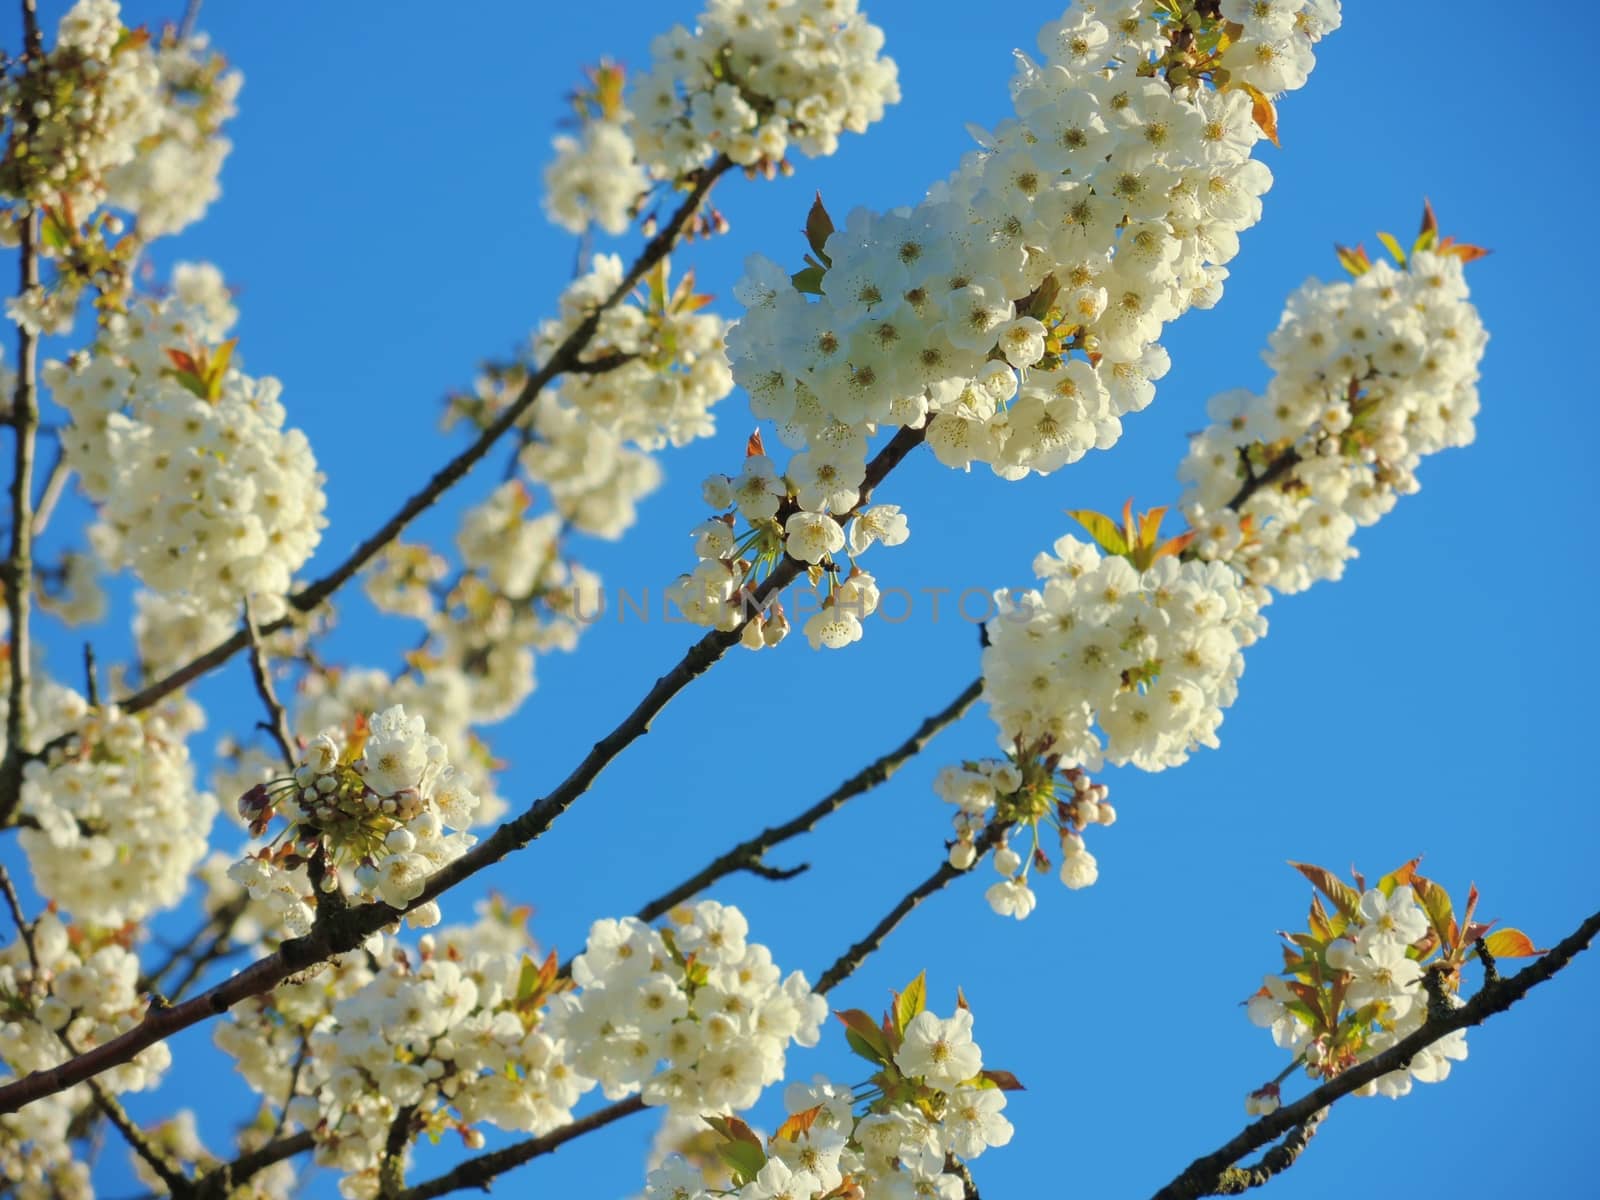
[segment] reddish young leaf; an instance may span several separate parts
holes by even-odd
[[[791,1142],[797,1141],[801,1135],[808,1133],[823,1106],[819,1105],[791,1115],[778,1127],[771,1140],[785,1140]]]
[[[1289,865],[1301,873],[1331,900],[1339,911],[1347,917],[1353,917],[1357,910],[1361,895],[1331,872],[1315,865],[1291,861]]]

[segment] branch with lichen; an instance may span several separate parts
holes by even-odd
[[[1431,1005],[1425,1024],[1384,1051],[1353,1066],[1298,1099],[1257,1120],[1220,1148],[1193,1161],[1183,1172],[1154,1194],[1154,1200],[1187,1200],[1214,1193],[1231,1167],[1242,1157],[1307,1124],[1317,1114],[1341,1098],[1359,1090],[1392,1071],[1404,1069],[1419,1052],[1453,1032],[1475,1026],[1508,1009],[1534,988],[1558,974],[1600,934],[1600,912],[1594,913],[1542,957],[1513,976],[1492,979],[1458,1009]]]

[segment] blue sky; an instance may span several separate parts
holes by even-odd
[[[1421,491],[1368,531],[1344,580],[1274,604],[1215,750],[1163,775],[1109,774],[1120,823],[1094,840],[1102,879],[1085,892],[1042,886],[1039,910],[1020,926],[990,915],[980,896],[989,869],[925,904],[833,1001],[872,1009],[925,965],[936,1009],[966,990],[988,1064],[1012,1068],[1030,1088],[1012,1099],[1016,1141],[974,1165],[984,1194],[1146,1195],[1244,1124],[1243,1096],[1285,1063],[1239,1005],[1277,960],[1273,931],[1302,921],[1308,890],[1285,859],[1382,872],[1421,852],[1425,872],[1549,945],[1594,909],[1596,818],[1585,747],[1593,747],[1595,565],[1586,528],[1595,496],[1591,276],[1600,272],[1593,234],[1573,206],[1593,185],[1594,125],[1578,72],[1553,70],[1547,29],[1490,5],[1351,4],[1306,88],[1280,105],[1281,150],[1262,149],[1277,179],[1215,312],[1190,314],[1166,338],[1174,368],[1118,446],[1052,477],[1014,484],[952,473],[920,454],[879,493],[910,512],[913,538],[872,568],[903,588],[1025,585],[1030,558],[1066,529],[1061,509],[1170,501],[1177,463],[1213,392],[1266,382],[1259,353],[1288,293],[1308,276],[1337,273],[1329,245],[1412,231],[1425,194],[1448,232],[1494,248],[1469,276],[1490,333],[1477,444],[1426,462]],[[329,528],[309,575],[338,559],[418,485],[456,444],[437,433],[438,402],[485,358],[508,356],[549,308],[572,263],[573,242],[542,220],[537,180],[578,65],[607,54],[642,65],[650,37],[694,8],[639,0],[570,7],[497,0],[269,7],[212,0],[201,23],[247,75],[221,202],[201,225],[160,248],[156,261],[211,258],[239,289],[241,352],[253,372],[273,374],[329,476]],[[732,842],[799,809],[903,736],[977,672],[974,627],[920,612],[844,653],[736,653],[688,691],[543,840],[482,881],[536,907],[539,937],[570,953],[595,917],[628,911]],[[1591,1023],[1600,958],[1589,958],[1480,1031],[1450,1080],[1399,1100],[1345,1100],[1297,1166],[1271,1188],[1283,1198],[1444,1178],[1456,1195],[1580,1194],[1589,1184],[1587,1095],[1600,1059]],[[904,100],[871,132],[775,184],[730,180],[716,195],[733,231],[687,256],[724,309],[747,252],[797,260],[804,209],[819,188],[835,213],[914,201],[970,144],[963,125],[1004,115],[1011,58],[1060,7],[892,0],[870,8],[900,65]],[[816,865],[791,883],[730,879],[713,894],[740,905],[780,963],[815,975],[938,861],[949,817],[928,786],[938,765],[991,750],[992,728],[979,710],[897,777],[776,857]],[[485,733],[509,762],[502,792],[525,803],[557,781],[679,655],[690,633],[660,622],[597,625],[574,653],[544,659],[539,690],[516,718]],[[667,478],[626,543],[583,543],[577,553],[614,584],[657,589],[689,565],[702,475],[736,466],[752,420],[738,394],[721,407],[718,437],[663,457]],[[601,1198],[635,1190],[653,1120],[643,1117],[575,1143],[510,1185]],[[244,1089],[221,1088],[207,1030],[182,1036],[164,1088],[130,1104],[140,1118],[197,1106],[213,1146],[254,1109]],[[351,590],[331,656],[387,664],[410,629],[369,615]],[[200,688],[215,734],[256,721],[242,663]],[[500,474],[487,467],[416,529],[440,542]],[[792,1073],[852,1070],[835,1038],[791,1059]],[[51,665],[75,677],[78,637],[44,626]],[[166,20],[178,4],[128,3],[129,23]],[[118,1149],[105,1164],[103,1194],[130,1192]],[[447,1152],[423,1147],[412,1178],[434,1174]],[[127,636],[112,629],[96,643],[109,661]],[[446,919],[471,912],[457,892]],[[336,1194],[323,1173],[308,1194]]]

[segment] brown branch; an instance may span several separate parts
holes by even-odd
[[[1155,1200],[1192,1200],[1213,1190],[1232,1163],[1310,1121],[1312,1116],[1336,1101],[1393,1071],[1406,1068],[1417,1053],[1453,1032],[1475,1026],[1508,1009],[1536,986],[1560,972],[1600,934],[1600,911],[1589,916],[1577,930],[1516,975],[1487,983],[1459,1009],[1430,1014],[1424,1025],[1384,1051],[1349,1068],[1297,1100],[1256,1121],[1217,1150],[1193,1161],[1184,1171],[1155,1194]]]
[[[174,1166],[133,1121],[117,1100],[106,1091],[98,1081],[90,1080],[88,1086],[98,1107],[132,1149],[155,1173],[176,1200],[191,1200],[194,1185],[181,1168]],[[57,1037],[70,1052],[75,1052],[64,1034],[58,1032]]]
[[[768,828],[724,853],[705,867],[639,909],[635,916],[648,923],[727,875],[743,870],[771,879],[789,878],[803,868],[784,871],[767,866],[762,860],[767,852],[781,843],[808,832],[851,799],[885,783],[907,761],[920,752],[937,734],[960,719],[981,694],[982,680],[973,681],[940,711],[926,718],[905,741],[849,778],[826,796],[789,821]]]
[[[200,1178],[194,1186],[192,1200],[222,1200],[260,1171],[313,1148],[315,1143],[309,1130],[269,1142],[255,1151],[242,1155],[230,1162],[215,1168]]]
[[[233,929],[248,906],[248,894],[241,899],[219,910],[214,924],[218,930],[203,950],[190,958],[182,974],[172,989],[170,1000],[175,1003],[179,1001],[212,964],[228,957],[237,951],[231,943]]]
[[[1249,474],[1234,496],[1226,503],[1225,508],[1236,511],[1252,498],[1255,493],[1276,482],[1301,462],[1299,452],[1291,447],[1275,458],[1260,475]]]
[[[461,479],[522,419],[544,389],[560,375],[577,372],[596,373],[600,363],[585,363],[581,357],[598,330],[603,315],[625,299],[650,270],[667,256],[719,178],[734,165],[722,155],[700,171],[677,211],[644,248],[615,289],[563,339],[543,365],[531,373],[515,400],[484,428],[476,440],[446,463],[383,524],[333,569],[287,599],[299,615],[312,612],[370,562],[416,518]],[[229,660],[248,644],[243,630],[116,703],[126,712],[139,712]],[[292,624],[293,616],[286,616],[265,626],[261,632],[268,635]],[[613,356],[612,367],[626,360],[626,356]]]
[[[1237,1195],[1269,1183],[1273,1178],[1292,1167],[1314,1136],[1328,1110],[1322,1109],[1297,1126],[1279,1143],[1268,1150],[1254,1163],[1244,1167],[1230,1167],[1223,1171],[1210,1195]]]
[[[10,672],[9,707],[5,727],[6,745],[0,761],[0,827],[7,823],[20,804],[23,769],[28,756],[27,744],[32,737],[29,692],[31,660],[30,620],[32,583],[33,469],[38,419],[37,374],[38,338],[26,328],[18,324],[18,360],[11,422],[14,439],[13,470],[10,491],[12,525],[10,547],[4,566],[5,601],[9,623]],[[18,287],[19,300],[39,287],[38,245],[41,226],[39,205],[29,203],[21,228]],[[24,56],[30,71],[43,54],[35,0],[22,0]],[[31,144],[35,118],[30,107],[19,113],[22,139]]]
[[[303,1034],[291,1069],[290,1078],[280,1111],[268,1140],[268,1144],[276,1142],[281,1138],[288,1119],[289,1109],[295,1097],[303,1068],[310,1056],[309,1036]]]
[[[901,898],[865,937],[851,947],[823,972],[813,990],[819,994],[825,994],[854,973],[910,912],[923,901],[975,867],[1000,839],[1009,827],[1006,821],[995,820],[990,823],[976,843],[977,856],[968,868],[956,868],[946,860],[926,879]]]
[[[397,921],[404,913],[378,902],[321,913],[310,934],[284,942],[277,952],[267,956],[191,1000],[149,1013],[142,1022],[84,1055],[0,1087],[0,1113],[11,1112],[32,1101],[60,1091],[126,1061],[149,1046],[224,1011],[244,999],[267,992],[286,979],[360,945],[367,937]],[[677,694],[707,670],[738,642],[743,628],[769,598],[799,576],[806,564],[785,556],[753,594],[748,615],[731,630],[712,630],[701,637],[611,732],[599,740],[581,762],[556,788],[459,858],[433,872],[407,910],[426,903],[541,836],[625,748],[648,732],[653,720]],[[924,438],[924,429],[901,428],[868,463],[858,506],[837,518],[842,523],[867,502],[871,492]]]
[[[192,959],[206,965],[222,955],[218,947],[219,941],[225,943],[236,923],[247,907],[249,900],[248,894],[241,891],[238,896],[224,904],[175,949],[171,950],[167,959],[153,971],[140,977],[135,987],[141,992],[154,992],[160,985],[162,980],[181,962]],[[201,941],[214,930],[218,931],[205,950],[198,950]],[[182,982],[186,983],[192,980],[193,974],[186,973]]]
[[[409,1142],[417,1106],[413,1104],[401,1107],[389,1127],[379,1168],[379,1197],[389,1200],[404,1190],[404,1152]]]
[[[636,1095],[595,1111],[546,1134],[467,1160],[451,1170],[398,1193],[393,1200],[426,1200],[465,1188],[487,1189],[492,1181],[507,1170],[554,1151],[569,1141],[640,1111],[645,1107],[641,1097]]]
[[[981,1196],[968,1164],[953,1154],[947,1154],[944,1166],[945,1173],[957,1176],[962,1181],[963,1195],[963,1200],[981,1200]]]
[[[268,712],[269,720],[258,724],[273,738],[288,770],[293,773],[299,761],[285,709],[277,697],[271,678],[268,660],[260,641],[259,631],[254,618],[251,601],[248,595],[243,602],[242,632],[248,645],[251,670],[256,690]]]

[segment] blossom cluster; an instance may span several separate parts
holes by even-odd
[[[794,506],[820,547],[807,561],[831,566],[865,471],[869,435],[894,426],[920,429],[939,460],[961,470],[981,461],[1009,480],[1054,470],[1118,439],[1122,416],[1147,406],[1169,362],[1158,341],[1165,324],[1190,308],[1215,303],[1242,230],[1257,222],[1271,174],[1250,153],[1267,126],[1268,96],[1303,84],[1315,41],[1338,24],[1338,5],[1319,2],[1272,5],[1274,16],[1252,16],[1236,37],[1215,14],[1177,22],[1169,12],[1135,4],[1074,7],[1040,34],[1043,64],[1024,57],[1012,89],[1015,112],[917,206],[881,214],[856,209],[840,229],[818,202],[807,224],[811,265],[794,277],[770,259],[752,256],[736,293],[748,311],[728,337],[735,379],[750,395],[755,416],[775,422],[784,444],[803,453],[786,471],[770,469],[764,486]],[[722,559],[736,595],[747,581],[738,555]],[[715,603],[696,605],[692,618],[712,626],[727,618]],[[757,525],[766,561],[776,554],[780,532]],[[723,581],[704,563],[697,574],[720,590]],[[826,486],[805,488],[813,474]]]
[[[748,925],[739,910],[704,901],[675,910],[660,931],[630,918],[597,922],[564,979],[553,954],[539,962],[515,911],[493,910],[473,927],[444,929],[424,937],[415,951],[391,943],[378,949],[370,966],[365,955],[346,955],[331,978],[288,985],[238,1007],[216,1038],[254,1088],[275,1101],[295,1089],[287,1119],[315,1132],[318,1161],[344,1171],[341,1190],[351,1200],[367,1200],[378,1192],[391,1128],[406,1109],[406,1140],[456,1130],[471,1147],[483,1144],[479,1124],[540,1135],[567,1123],[578,1100],[598,1084],[611,1099],[641,1092],[646,1103],[686,1112],[748,1108],[766,1085],[782,1078],[787,1043],[814,1044],[826,1009],[797,971],[782,979],[766,947],[748,940]]]
[[[98,554],[109,566],[131,568],[145,586],[201,610],[237,617],[247,595],[262,596],[261,619],[279,616],[293,576],[321,539],[324,483],[302,432],[285,428],[278,380],[248,376],[232,362],[233,340],[222,340],[236,315],[220,275],[213,266],[184,264],[175,269],[172,295],[136,299],[127,313],[112,316],[92,349],[46,365],[45,380],[73,421],[62,437],[68,460],[101,510],[93,535]]]
[[[1043,587],[1014,595],[1002,594],[983,657],[985,693],[1003,748],[1046,748],[1064,764],[1096,770],[1105,762],[1156,771],[1183,763],[1197,746],[1215,746],[1223,709],[1232,704],[1243,667],[1242,651],[1266,631],[1254,594],[1227,565],[1162,557],[1142,571],[1124,555],[1102,555],[1096,547],[1066,535],[1033,563]]]
[[[1264,395],[1230,391],[1210,401],[1211,427],[1193,438],[1180,472],[1190,532],[1160,543],[1160,509],[1134,520],[1129,505],[1121,526],[1098,513],[1074,512],[1106,555],[1067,537],[1034,564],[1046,587],[1015,598],[1003,593],[983,661],[985,693],[1009,758],[985,769],[1051,775],[1059,763],[1097,768],[1102,760],[1156,770],[1183,762],[1196,746],[1214,746],[1223,711],[1233,700],[1243,665],[1241,651],[1266,632],[1261,610],[1276,591],[1293,592],[1342,574],[1356,526],[1373,522],[1416,485],[1415,471],[1423,454],[1471,441],[1478,400],[1475,384],[1486,335],[1468,296],[1461,268],[1484,251],[1440,238],[1428,207],[1410,254],[1385,234],[1399,268],[1341,247],[1339,256],[1355,277],[1351,283],[1307,283],[1290,300],[1266,359],[1276,372]],[[957,819],[959,856],[976,841],[995,790],[970,783],[965,769],[950,769],[938,790],[947,801],[976,795]],[[1032,907],[1031,893],[995,885],[989,898],[997,910],[1024,917]],[[1094,862],[1069,853],[1075,877],[1093,882]]]
[[[827,1008],[798,971],[783,977],[765,946],[747,941],[748,925],[740,910],[708,900],[673,910],[667,927],[658,931],[633,918],[596,922],[583,954],[573,960],[572,977],[580,990],[553,999],[549,1029],[571,1047],[574,1064],[613,1100],[639,1091],[646,1103],[686,1111],[737,1110],[753,1106],[764,1087],[783,1078],[787,1043],[815,1046]]]
[[[765,1142],[736,1117],[714,1116],[706,1120],[726,1140],[717,1150],[732,1170],[734,1187],[713,1189],[703,1170],[681,1157],[671,1157],[647,1176],[646,1200],[708,1200],[713,1193],[748,1200],[810,1200],[825,1196],[928,1196],[956,1200],[965,1194],[961,1176],[951,1168],[951,1162],[976,1158],[988,1147],[1007,1145],[1014,1130],[1003,1114],[1006,1090],[1020,1086],[1008,1072],[983,1070],[981,1048],[972,1040],[973,1015],[964,1003],[947,1019],[925,1008],[921,976],[894,1001],[894,1007],[881,1024],[859,1010],[839,1013],[855,1052],[873,1064],[876,1072],[863,1090],[816,1075],[810,1083],[791,1083],[784,1093],[786,1120]]]
[[[476,840],[464,831],[472,822],[479,800],[449,761],[444,743],[427,733],[425,720],[396,705],[369,716],[352,734],[335,725],[313,739],[291,778],[257,785],[239,799],[239,810],[254,835],[262,835],[277,815],[289,822],[268,847],[239,861],[229,874],[257,900],[277,901],[290,932],[303,934],[310,926],[315,895],[305,896],[295,886],[295,868],[308,867],[320,892],[343,888],[338,868],[347,866],[355,894],[408,912],[408,922],[420,927],[439,923],[439,907],[431,900],[411,908],[432,872],[463,854]]]
[[[636,161],[636,150],[627,128],[633,117],[623,101],[626,74],[621,66],[606,62],[588,72],[590,85],[573,97],[579,123],[577,136],[560,135],[553,140],[554,157],[544,170],[544,208],[550,220],[572,234],[583,234],[592,222],[610,235],[623,234],[631,223],[637,203],[651,185],[643,166]]]
[[[121,1034],[144,1017],[145,1005],[138,992],[139,961],[117,935],[66,922],[48,911],[0,951],[0,1083],[58,1065],[77,1052],[87,1051]],[[70,1129],[91,1102],[88,1086],[82,1084],[0,1117],[0,1177],[23,1200],[92,1196],[87,1164],[72,1157]],[[152,1089],[170,1064],[170,1049],[158,1042],[97,1076],[97,1084],[111,1094]]]
[[[1322,894],[1313,896],[1307,931],[1285,935],[1283,973],[1266,977],[1262,988],[1247,1002],[1249,1020],[1270,1031],[1275,1043],[1294,1054],[1294,1061],[1277,1079],[1252,1093],[1246,1104],[1250,1111],[1263,1114],[1278,1107],[1280,1082],[1299,1066],[1315,1078],[1328,1079],[1394,1045],[1426,1022],[1431,1008],[1460,1008],[1460,970],[1472,957],[1509,958],[1541,954],[1520,930],[1474,922],[1478,894],[1473,888],[1459,922],[1448,893],[1437,883],[1417,873],[1414,859],[1370,886],[1356,873],[1354,888],[1323,868],[1292,863]],[[1380,1077],[1360,1092],[1397,1097],[1409,1092],[1413,1082],[1439,1082],[1449,1075],[1452,1062],[1467,1058],[1465,1031],[1456,1030],[1418,1050],[1407,1065]]]
[[[145,140],[159,136],[162,126],[162,72],[146,35],[125,29],[117,0],[78,0],[60,19],[55,46],[29,72],[7,78],[0,102],[8,121],[27,126],[29,135],[9,155],[4,190],[16,198],[56,204],[84,219],[107,197],[107,175],[135,160]]]
[[[55,280],[9,302],[10,315],[32,331],[64,332],[70,325],[84,283],[119,293],[144,241],[178,231],[198,219],[220,192],[218,175],[231,146],[220,130],[233,113],[241,79],[200,35],[184,38],[173,28],[154,39],[146,30],[123,27],[118,0],[79,0],[61,18],[55,45],[40,58],[21,60],[23,69],[0,82],[0,111],[10,128],[9,146],[0,168],[0,194],[17,202],[3,236],[13,243],[19,235],[18,217],[36,206],[44,211],[42,253],[59,264]],[[122,238],[124,221],[113,209],[133,216],[136,236]]]
[[[1182,469],[1184,513],[1200,535],[1195,548],[1203,558],[1228,562],[1252,582],[1286,593],[1300,592],[1318,580],[1337,580],[1356,551],[1351,544],[1357,527],[1374,524],[1403,495],[1417,491],[1416,470],[1422,456],[1471,443],[1479,404],[1476,382],[1487,335],[1469,298],[1461,257],[1446,250],[1417,249],[1400,263],[1351,261],[1362,272],[1349,282],[1308,282],[1291,298],[1264,358],[1275,373],[1262,395],[1243,390],[1222,393],[1208,403],[1211,426],[1194,438]]]
[[[169,28],[152,47],[160,82],[158,120],[155,132],[141,141],[137,155],[107,173],[108,204],[134,215],[137,234],[144,240],[176,233],[196,222],[221,192],[219,177],[232,143],[219,133],[224,123],[236,114],[235,102],[243,81],[239,72],[226,69],[225,59],[211,50],[204,34],[182,40]]]
[[[205,855],[217,804],[213,794],[199,789],[185,740],[204,724],[198,707],[182,698],[134,715],[113,707],[95,708],[72,690],[50,684],[46,701],[37,705],[40,728],[67,736],[52,740],[48,754],[25,765],[20,811],[26,825],[18,834],[39,894],[80,921],[113,929],[179,904],[187,889],[191,871]]]
[[[791,147],[812,158],[834,153],[841,132],[863,132],[900,98],[895,63],[881,54],[884,36],[858,9],[857,0],[710,0],[692,30],[681,25],[653,40],[651,65],[632,91],[633,133],[639,156],[659,178],[679,178],[721,153],[742,166],[781,163]]]

